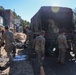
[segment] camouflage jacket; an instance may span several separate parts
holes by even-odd
[[[1,47],[4,42],[2,32],[0,32],[0,45]]]
[[[45,38],[41,35],[39,36],[37,36],[34,41],[35,49],[35,50],[40,52],[45,50]]]
[[[15,43],[13,32],[9,30],[8,30],[6,31],[5,31],[3,35],[3,39],[5,42],[5,46],[10,46],[14,41]]]
[[[58,37],[57,42],[58,40],[58,47],[61,48],[68,48],[67,40],[65,35],[60,34]]]
[[[26,39],[26,43],[29,44],[33,43],[34,36],[32,31],[30,30],[25,34],[27,35]]]

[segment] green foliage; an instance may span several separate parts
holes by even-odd
[[[17,15],[17,12],[16,14],[15,10],[14,8],[13,14],[15,19],[19,18],[20,20],[21,18],[21,25],[24,27],[29,26],[30,22],[27,21],[22,19],[21,16]],[[0,6],[0,10],[4,10],[4,7],[2,6]]]
[[[24,27],[29,26],[30,22],[29,22],[25,20],[21,19],[21,25]]]
[[[17,14],[14,12],[13,11],[14,18],[18,18]]]
[[[21,25],[24,27],[26,24],[25,20],[21,19]]]
[[[26,21],[26,25],[29,26],[30,24],[30,22]]]
[[[30,22],[27,21],[22,19],[21,17],[14,12],[13,11],[14,17],[15,18],[20,18],[21,20],[21,24],[23,27],[28,26],[29,26]]]
[[[14,17],[15,18],[20,18],[21,20],[21,25],[25,28],[27,26],[29,26],[30,22],[27,21],[22,19],[21,16],[18,15],[14,12],[13,11]]]
[[[0,6],[0,10],[4,10],[4,7],[2,6]]]
[[[20,18],[21,20],[21,25],[24,27],[29,26],[30,22],[27,21],[22,19],[21,16],[17,15],[14,10],[13,12],[14,18]]]

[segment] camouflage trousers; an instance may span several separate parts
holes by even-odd
[[[65,48],[61,48],[63,49],[59,49],[59,53],[58,60],[59,61],[62,63],[64,63],[65,60],[66,50]]]
[[[75,55],[75,60],[76,58],[76,44],[73,44],[73,52]]]
[[[33,57],[31,56],[32,54],[32,49],[33,43],[32,45],[33,41],[30,41],[28,44],[27,50],[28,58],[29,58]]]
[[[44,52],[40,53],[42,52],[36,52],[36,58],[40,66],[44,65],[43,64],[43,63],[45,56]]]
[[[31,58],[31,54],[32,48],[31,46],[28,46],[27,49],[28,58]]]
[[[5,45],[5,50],[7,54],[7,58],[8,56],[10,61],[12,60],[12,58],[11,54],[13,54],[13,58],[15,56],[16,52],[16,46],[12,44],[8,45]]]

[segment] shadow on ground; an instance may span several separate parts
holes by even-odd
[[[45,75],[76,75],[76,63],[73,61],[66,61],[66,64],[58,64],[57,58],[45,58],[44,64],[43,65],[45,73]],[[32,59],[31,61],[32,63],[35,75],[40,75],[38,74],[38,70],[37,66],[38,64],[35,59]]]
[[[4,64],[5,70],[1,72],[8,71],[3,74],[5,75],[7,72],[7,75],[34,75],[33,72],[33,71],[30,61],[24,60],[20,60],[22,61],[14,61],[9,64],[5,64],[5,66]],[[20,55],[26,55],[27,53],[25,52],[27,51],[22,49],[17,52],[19,56]],[[10,68],[9,69],[9,70],[6,69]]]

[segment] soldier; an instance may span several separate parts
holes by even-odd
[[[2,39],[4,31],[2,31],[4,30],[0,31],[0,58],[2,56],[1,51],[1,47],[4,46],[4,40]]]
[[[5,42],[5,50],[7,53],[7,57],[9,58],[9,62],[13,61],[12,60],[10,53],[11,54],[12,51],[13,53],[13,57],[14,57],[16,52],[16,48],[14,44],[15,43],[14,36],[12,32],[12,31],[9,30],[7,25],[5,28],[5,31],[3,35],[3,39]]]
[[[76,31],[74,31],[74,35],[73,44],[73,51],[75,55],[75,62],[76,60]]]
[[[58,59],[59,63],[64,64],[65,58],[66,49],[68,48],[67,40],[65,34],[66,33],[62,30],[60,33],[60,35],[58,37],[57,41],[58,41],[59,53]]]
[[[45,31],[42,30],[40,35],[35,38],[34,42],[35,50],[37,54],[38,60],[39,65],[41,66],[43,62],[45,50],[45,40],[44,35],[45,37]]]
[[[33,33],[28,26],[27,28],[26,26],[26,36],[27,34],[26,40],[26,44],[28,44],[27,51],[28,49],[28,59],[31,58],[32,51],[33,41],[34,37]]]

